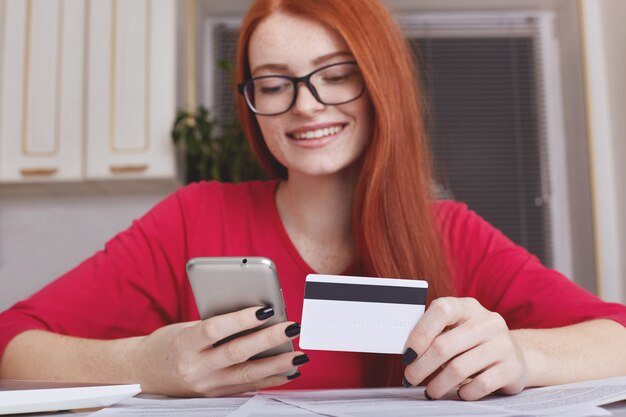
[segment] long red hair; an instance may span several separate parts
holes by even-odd
[[[416,78],[416,71],[409,47],[397,24],[387,9],[378,0],[256,0],[242,22],[237,54],[237,83],[250,78],[248,50],[251,35],[260,22],[273,13],[279,12],[323,22],[338,33],[347,43],[362,72],[374,112],[372,137],[363,157],[362,168],[354,196],[353,227],[361,272],[371,276],[426,279],[429,283],[429,300],[454,293],[448,266],[433,211],[431,157],[422,116],[421,95]],[[240,118],[244,130],[262,164],[273,174],[283,179],[287,177],[286,168],[277,161],[266,146],[254,114],[250,111],[240,96],[238,101]]]

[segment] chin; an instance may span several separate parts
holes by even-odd
[[[348,168],[353,164],[340,164],[334,165],[322,164],[324,165],[313,166],[315,165],[299,166],[293,166],[293,168],[289,168],[289,172],[297,172],[303,175],[314,177],[321,177],[344,174],[348,172]]]
[[[304,176],[317,177],[347,174],[353,172],[359,160],[359,154],[348,152],[334,151],[336,152],[326,152],[325,154],[311,155],[295,155],[291,158],[281,158],[280,162],[286,167],[289,172],[297,173]]]

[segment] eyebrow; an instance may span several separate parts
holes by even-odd
[[[354,57],[350,51],[337,51],[317,57],[312,62],[315,66],[325,62],[337,57]],[[284,71],[288,70],[288,66],[284,64],[268,63],[256,67],[251,71],[251,75],[254,76],[254,74],[260,71],[266,70],[273,71]]]

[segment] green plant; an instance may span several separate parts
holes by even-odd
[[[237,117],[233,116],[231,120],[226,122],[216,120],[204,106],[199,106],[195,112],[178,110],[171,133],[172,138],[182,156],[182,161],[185,166],[185,183],[202,180],[214,180],[232,182],[266,178],[264,173],[257,162],[249,144],[244,135]],[[232,65],[225,60],[219,64],[222,69],[232,73]],[[233,108],[232,114],[236,114]]]

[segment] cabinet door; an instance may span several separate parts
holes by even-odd
[[[13,182],[52,180],[76,180],[81,178],[82,162],[83,94],[84,14],[84,2],[80,0],[3,0],[0,6],[0,181]]]
[[[86,175],[88,179],[124,178],[131,177],[174,178],[174,153],[169,134],[175,115],[175,2],[171,0],[139,0],[129,1],[107,0],[91,0],[89,8],[88,25],[89,29],[88,66],[87,156]]]

